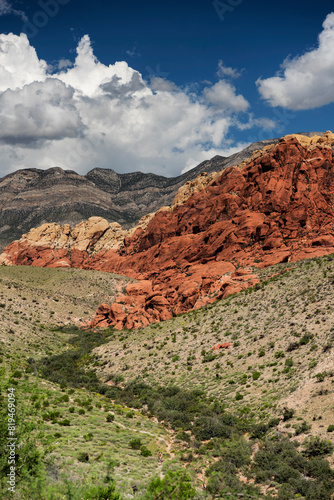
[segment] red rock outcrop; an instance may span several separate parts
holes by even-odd
[[[232,346],[232,343],[230,343],[224,342],[226,343],[219,344],[213,347],[213,350],[227,349]]]
[[[100,306],[91,326],[112,324],[117,328],[134,328],[170,318],[174,315],[197,308],[253,285],[258,281],[247,266],[263,267],[282,262],[290,262],[334,252],[333,194],[334,190],[334,135],[329,132],[322,137],[289,136],[278,143],[254,154],[250,161],[228,169],[203,188],[172,208],[160,211],[130,234],[126,232],[116,244],[112,246],[104,234],[91,245],[83,233],[79,239],[83,246],[60,243],[60,239],[64,238],[62,230],[56,243],[41,244],[31,241],[29,234],[8,246],[1,258],[4,263],[46,266],[71,266],[126,274],[140,280],[138,284],[128,286],[125,294],[119,296],[115,304]],[[101,230],[108,222],[95,221]],[[105,244],[99,244],[100,238],[105,238]]]

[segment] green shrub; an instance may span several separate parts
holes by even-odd
[[[294,493],[293,488],[290,484],[286,483],[283,483],[278,492],[277,500],[290,500],[292,499],[294,495],[292,494]]]
[[[159,498],[159,500],[189,500],[195,497],[196,493],[195,488],[191,484],[190,478],[185,471],[181,471],[173,472],[169,470],[163,479],[159,477],[152,480],[150,484],[148,485],[145,497],[146,500],[153,500]]]
[[[322,440],[319,436],[315,436],[310,438],[303,443],[304,447],[303,453],[307,458],[322,456],[330,454],[334,450],[334,446],[332,442],[328,440]]]
[[[268,430],[268,426],[264,423],[260,423],[255,425],[254,426],[251,435],[252,438],[256,438],[257,439],[261,438],[265,435]]]
[[[133,438],[129,443],[129,444],[132,449],[139,450],[143,446],[140,438]]]
[[[175,437],[175,439],[180,441],[184,441],[188,443],[190,443],[191,439],[190,435],[184,431],[181,431],[180,433],[179,431]]]
[[[315,377],[317,378],[317,382],[323,382],[327,375],[328,375],[326,371],[325,372],[321,372],[316,374]]]
[[[89,462],[89,457],[88,453],[84,452],[80,452],[78,455],[78,461],[83,462]]]
[[[196,439],[200,441],[208,440],[214,437],[230,438],[232,432],[232,426],[227,423],[224,419],[217,416],[201,416],[195,420],[193,431]]]
[[[333,432],[334,430],[334,425],[332,424],[328,426],[327,431],[328,432]]]
[[[306,334],[300,339],[299,344],[302,345],[300,346],[305,345],[309,343],[312,338],[313,340],[314,335],[309,333]]]
[[[283,411],[283,420],[284,422],[290,419],[294,416],[296,410],[288,408],[284,408]]]
[[[83,493],[83,500],[121,500],[120,494],[115,491],[115,484],[113,480],[112,483],[107,486],[100,486],[102,485],[95,486],[95,485],[90,487],[89,490]]]
[[[300,343],[298,342],[290,342],[286,350],[288,352],[292,352],[294,350],[298,349],[300,347]]]
[[[297,425],[294,426],[296,435],[300,435],[300,434],[308,432],[311,429],[311,425],[307,424],[306,421],[303,421],[301,424]]]
[[[213,361],[217,358],[216,357],[214,354],[208,353],[210,354],[205,355],[202,360],[202,363],[205,363]]]
[[[91,441],[93,438],[94,437],[92,433],[87,433],[89,434],[86,434],[83,436],[86,442],[87,441]]]
[[[232,464],[237,468],[244,466],[248,466],[250,463],[251,450],[251,446],[248,444],[244,438],[242,438],[236,442],[232,443],[231,446],[220,449],[220,453],[221,461]]]
[[[58,420],[58,424],[64,426],[70,426],[71,424],[70,425],[70,420],[68,419],[64,419],[59,421]]]
[[[145,446],[141,446],[141,455],[145,457],[152,456],[152,454],[150,450]]]
[[[280,422],[280,420],[281,419],[273,417],[275,418],[271,418],[268,423],[268,427],[271,428],[276,427]]]

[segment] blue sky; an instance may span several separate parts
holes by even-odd
[[[149,171],[164,175],[176,175],[217,154],[228,155],[257,140],[303,131],[324,131],[332,128],[334,91],[334,7],[332,2],[237,0],[176,2],[129,1],[125,3],[87,0],[40,0],[36,1],[0,0],[0,162],[2,175],[19,168],[59,166],[83,173],[95,167],[112,168],[118,172]]]

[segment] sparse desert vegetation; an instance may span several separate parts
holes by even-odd
[[[101,300],[108,280],[110,297],[125,278],[97,272],[74,270],[76,281],[63,279],[68,270],[0,267],[1,322],[2,445],[6,436],[5,397],[7,387],[15,387],[17,396],[17,432],[21,450],[17,458],[20,469],[16,499],[37,498],[58,499],[69,498],[124,499],[134,495],[137,499],[170,498],[232,498],[331,499],[334,491],[333,456],[333,360],[334,330],[333,326],[334,260],[331,255],[292,264],[282,264],[262,270],[254,269],[261,281],[259,285],[200,309],[142,329],[117,331],[113,329],[83,330],[66,315],[65,325],[60,319],[66,307],[71,307],[73,316],[79,318],[83,307],[90,315]],[[17,331],[10,332],[8,325],[20,317]],[[1,453],[2,472],[6,472],[6,455]],[[216,345],[225,343],[230,347],[213,350]],[[158,452],[162,452],[163,462],[158,461]],[[6,484],[2,482],[4,498]]]

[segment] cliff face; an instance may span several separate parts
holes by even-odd
[[[120,295],[116,303],[100,305],[92,326],[112,324],[119,328],[126,327],[131,328],[170,318],[174,315],[203,305],[255,284],[256,280],[248,266],[264,267],[281,262],[291,262],[334,252],[334,135],[328,132],[323,137],[288,136],[279,141],[277,145],[267,147],[255,153],[250,160],[226,169],[208,182],[203,175],[178,193],[172,208],[167,208],[146,218],[136,229],[124,234],[119,226],[112,228],[106,221],[95,219],[73,229],[53,228],[58,235],[54,243],[42,238],[40,228],[7,247],[1,258],[4,263],[50,266],[72,266],[116,272],[140,279],[140,283],[128,285],[125,295]]]
[[[84,177],[72,171],[65,171],[60,168],[51,168],[47,170],[31,169],[21,170],[0,179],[0,250],[32,228],[45,223],[53,223],[74,225],[93,216],[103,217],[110,222],[116,222],[127,228],[135,226],[141,217],[149,213],[157,211],[162,205],[170,205],[178,189],[187,182],[193,180],[199,173],[219,171],[228,166],[239,163],[256,149],[276,140],[252,144],[249,148],[228,158],[218,156],[197,166],[179,177],[171,178],[138,172],[126,174],[117,174],[114,170],[95,168]]]

